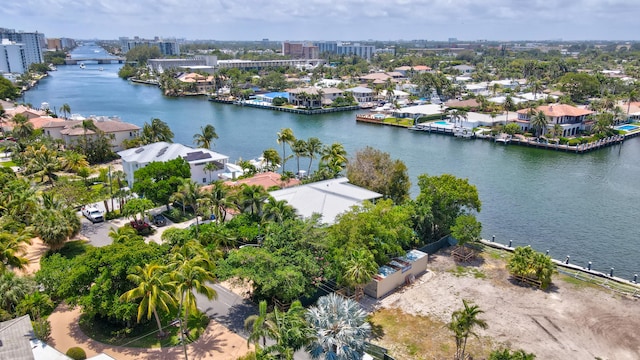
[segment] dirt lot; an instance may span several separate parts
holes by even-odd
[[[452,312],[462,307],[462,299],[467,299],[478,305],[484,312],[480,317],[488,323],[489,329],[477,331],[481,339],[472,338],[469,342],[482,342],[484,346],[496,348],[504,346],[536,354],[537,359],[640,359],[640,299],[621,297],[602,288],[576,282],[562,280],[560,275],[556,275],[551,289],[543,291],[513,283],[510,279],[500,255],[483,254],[481,258],[462,267],[457,266],[446,250],[430,257],[429,271],[412,284],[381,300],[375,305],[378,309],[384,308],[386,312],[400,310],[405,313],[419,316],[414,318],[444,324],[450,321]],[[426,359],[439,358],[433,354],[422,354],[414,349],[404,349],[406,345],[389,343],[389,338],[382,338],[378,343],[391,349],[391,354],[400,359]],[[450,333],[443,325],[434,329],[440,333],[431,335],[451,341],[451,345],[441,345],[449,353],[453,344]]]

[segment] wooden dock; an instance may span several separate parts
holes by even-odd
[[[306,109],[292,108],[281,106],[276,106],[257,104],[249,102],[233,100],[229,100],[213,98],[209,98],[209,102],[210,101],[218,103],[230,104],[234,104],[239,106],[257,108],[285,112],[307,115],[313,115],[331,113],[338,112],[359,110],[361,108],[358,106],[352,106],[332,108],[310,109]]]

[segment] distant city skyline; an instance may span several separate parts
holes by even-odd
[[[442,41],[453,38],[463,41],[488,40],[502,41],[517,40],[636,40],[639,34],[634,30],[640,13],[637,0],[353,0],[244,0],[203,0],[199,1],[179,0],[98,0],[87,2],[64,0],[24,0],[10,2],[0,7],[0,27],[30,32],[37,31],[50,38],[65,37],[80,39],[116,39],[120,37],[165,38],[183,38],[191,40],[221,40],[258,41],[265,38],[275,41],[290,40],[369,40],[390,41],[420,39]]]

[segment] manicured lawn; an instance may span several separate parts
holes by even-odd
[[[397,359],[453,359],[455,352],[455,342],[451,331],[447,329],[447,324],[428,316],[419,316],[407,314],[396,308],[384,308],[374,313],[371,317],[371,321],[375,340],[371,342],[377,345],[387,348],[390,355]],[[480,341],[470,338],[467,347],[467,352],[480,359],[488,357],[491,350],[491,340],[483,337]]]
[[[413,126],[413,119],[403,118],[386,118],[382,121],[385,123],[398,125],[402,126],[409,127]]]
[[[3,167],[9,167],[18,166],[14,163],[16,162],[11,161],[7,161],[5,162],[1,162],[0,165],[1,163]]]

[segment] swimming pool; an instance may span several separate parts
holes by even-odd
[[[446,121],[437,121],[435,122],[434,123],[434,124],[443,125],[447,125],[451,124]]]
[[[638,126],[632,125],[622,125],[624,126],[619,126],[615,129],[619,130],[628,131],[632,131],[638,129]]]

